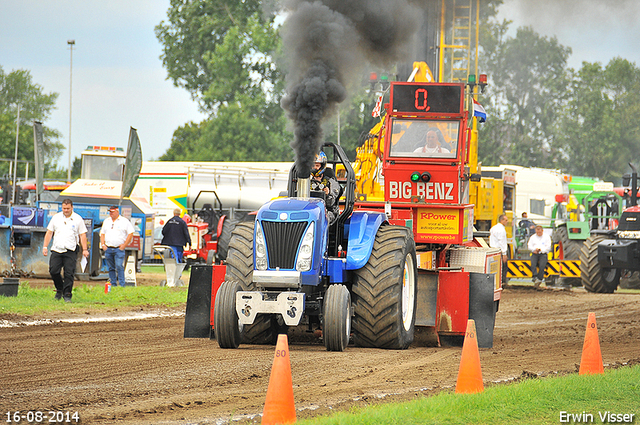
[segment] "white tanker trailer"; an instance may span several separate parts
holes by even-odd
[[[170,162],[152,161],[143,163],[139,178],[133,192],[147,199],[155,212],[158,224],[162,224],[173,215],[173,210],[178,207],[184,212],[195,213],[207,204],[215,209],[233,213],[237,210],[256,210],[263,204],[287,189],[287,178],[292,163],[288,162]]]
[[[219,203],[225,209],[257,210],[266,202],[280,195],[280,192],[286,191],[288,175],[292,163],[264,163],[226,163],[196,164],[189,168],[189,183],[187,197],[190,209],[197,209],[208,203],[214,206]]]

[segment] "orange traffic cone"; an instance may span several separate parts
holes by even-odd
[[[484,391],[477,340],[475,321],[469,318],[462,350],[461,360],[457,380],[456,389],[456,393],[478,393]]]
[[[278,337],[274,359],[261,422],[263,425],[290,424],[294,423],[296,419],[292,382],[292,378],[288,345],[288,339],[286,334],[280,334]]]
[[[603,363],[599,341],[595,313],[591,311],[588,316],[588,321],[585,336],[579,372],[580,375],[587,374],[603,374],[604,372]]]

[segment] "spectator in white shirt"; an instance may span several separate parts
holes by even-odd
[[[495,248],[500,248],[502,255],[502,278],[503,286],[506,286],[507,281],[506,274],[506,263],[508,258],[507,253],[508,248],[506,228],[505,227],[509,221],[505,214],[501,214],[498,219],[498,223],[490,228],[490,233],[489,246]]]
[[[104,221],[100,233],[101,248],[105,251],[105,261],[108,267],[109,273],[109,280],[113,288],[119,284],[123,288],[125,285],[124,268],[125,250],[133,238],[134,228],[130,221],[120,215],[118,206],[113,205],[109,209],[109,216]]]
[[[42,252],[45,257],[49,254],[48,246],[53,237],[49,267],[49,271],[56,289],[55,299],[59,300],[63,298],[65,302],[71,302],[79,242],[82,247],[82,253],[85,258],[89,256],[86,234],[87,230],[84,220],[81,216],[73,212],[73,202],[69,199],[64,199],[61,206],[62,210],[53,216],[48,225],[44,239]],[[64,280],[60,272],[64,267]]]
[[[542,227],[538,225],[535,228],[535,234],[531,236],[528,242],[528,248],[531,253],[531,269],[535,288],[538,289],[544,278],[544,273],[548,258],[547,254],[551,251],[552,243],[550,236],[544,233]]]

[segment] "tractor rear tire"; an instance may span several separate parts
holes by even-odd
[[[225,280],[239,283],[243,289],[248,291],[255,290],[255,286],[252,282],[252,276],[254,267],[253,262],[253,254],[254,222],[241,222],[235,225],[230,239],[228,253],[226,260],[226,271]],[[272,314],[258,314],[253,324],[249,325],[244,325],[242,339],[244,343],[255,344],[275,344],[277,341],[277,336],[283,327],[279,325],[276,317]]]
[[[582,249],[580,257],[581,262],[580,267],[582,283],[587,291],[597,293],[613,293],[617,288],[620,280],[621,270],[612,268],[602,268],[598,262],[597,253],[599,243],[607,239],[604,235],[593,235],[586,240]]]
[[[413,342],[415,321],[417,277],[415,245],[410,229],[398,226],[383,226],[378,229],[370,258],[364,267],[356,271],[352,289],[354,304],[354,315],[352,322],[355,344],[359,346],[392,349],[405,349]]]
[[[254,223],[247,222],[241,223],[235,227],[229,245],[228,254],[226,260],[226,273],[225,280],[235,281],[243,285],[244,290],[248,288],[248,282],[252,281],[253,265],[253,245]]]
[[[224,261],[227,257],[230,243],[233,231],[239,222],[238,220],[232,219],[225,217],[222,227],[221,232],[217,237],[217,248],[216,259],[219,261]]]
[[[552,240],[555,242],[561,242],[563,250],[564,255],[564,259],[573,260],[577,260],[580,256],[581,249],[583,245],[583,241],[569,239],[568,235],[568,231],[566,227],[562,226],[555,229],[552,236]]]
[[[240,324],[236,310],[236,293],[241,290],[241,286],[238,282],[226,281],[220,286],[216,296],[214,312],[214,321],[215,337],[220,348],[238,348],[241,340],[242,330],[242,325]]]
[[[335,284],[329,286],[325,294],[324,302],[323,323],[323,337],[325,346],[328,351],[344,351],[348,345],[351,329],[351,299],[350,294],[346,286],[339,284]]]

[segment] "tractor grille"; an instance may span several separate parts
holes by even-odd
[[[261,223],[264,230],[270,269],[280,268],[283,269],[294,269],[297,251],[301,239],[307,226],[307,222],[280,222],[262,221]]]

